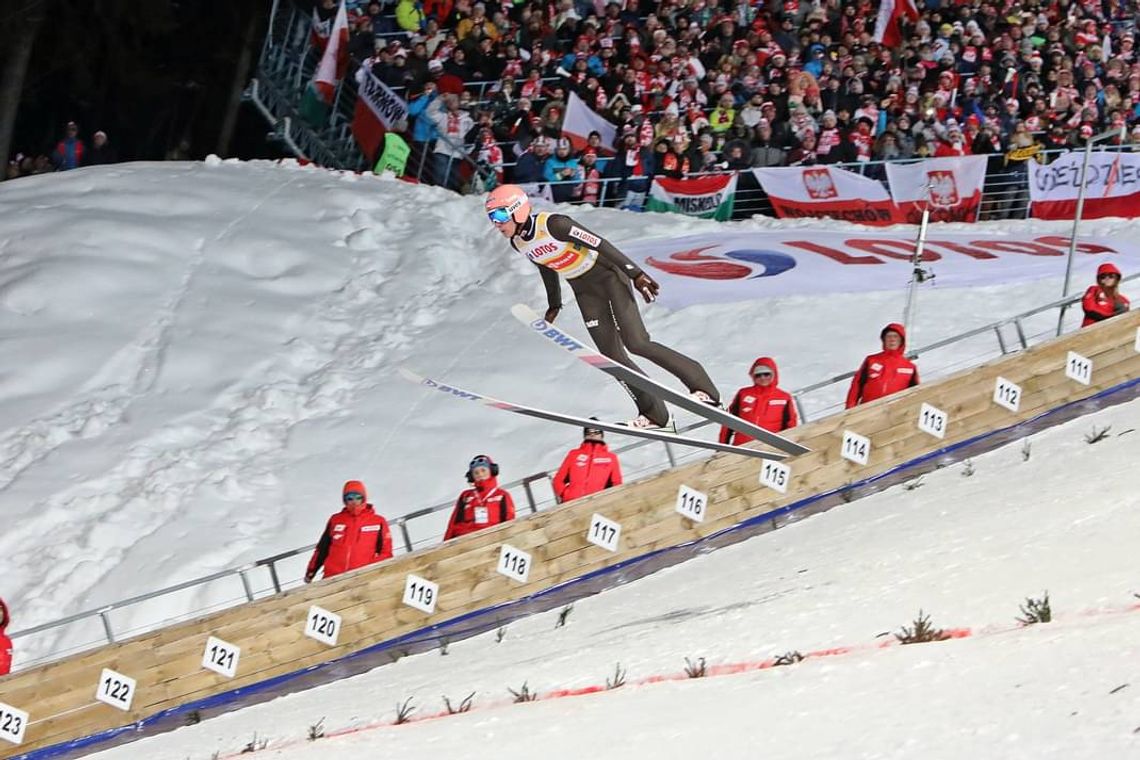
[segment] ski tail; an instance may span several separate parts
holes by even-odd
[[[691,413],[739,432],[790,455],[809,453],[810,449],[798,443],[740,418],[721,408],[705,404],[687,394],[674,389],[627,367],[591,348],[584,342],[548,322],[525,304],[515,304],[511,310],[513,315],[537,334],[570,353],[580,360],[609,375],[621,383],[634,386],[648,393],[658,395],[666,401]]]
[[[786,454],[774,453],[735,445],[697,439],[680,434],[650,429],[638,429],[619,424],[565,414],[497,399],[423,376],[405,367],[401,367],[398,372],[405,379],[414,384],[437,391],[458,400],[477,403],[488,407],[579,428],[595,427],[617,434],[709,450],[724,453],[732,453],[755,458],[781,460],[786,458]]]

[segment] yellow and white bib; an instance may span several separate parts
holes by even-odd
[[[571,229],[571,236],[578,238],[582,242],[565,242],[555,239],[547,229],[547,220],[550,214],[544,212],[534,215],[534,234],[529,241],[518,238],[512,239],[512,246],[531,261],[555,271],[567,279],[573,279],[582,275],[592,269],[598,259],[599,253],[595,247],[601,243],[601,239],[575,227]]]

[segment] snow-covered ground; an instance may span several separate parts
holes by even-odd
[[[500,643],[492,633],[452,644],[446,656],[427,652],[343,682],[279,699],[92,756],[101,760],[231,757],[256,737],[269,743],[257,756],[296,760],[321,757],[510,758],[654,757],[783,758],[1140,758],[1140,582],[1135,537],[1140,534],[1140,502],[1131,473],[1140,434],[1140,400],[1091,415],[1032,437],[1027,462],[1018,442],[973,460],[928,474],[917,488],[897,487],[578,602],[560,629],[553,611],[511,625]],[[959,639],[903,647],[892,636],[922,609]],[[442,711],[444,695],[456,704],[474,692],[471,712],[393,726],[396,704],[410,699],[421,719]],[[1048,592],[1055,621],[1027,628],[1015,622],[1026,599]],[[605,684],[620,662],[628,683],[612,692],[560,698],[566,692]],[[689,681],[682,675],[685,659],[706,658],[709,676]],[[541,696],[534,704],[512,704],[508,691],[524,684]],[[791,650],[809,657],[789,667],[762,667]],[[1111,425],[1109,437],[1090,446],[1086,433]],[[306,733],[321,720],[328,737],[309,743]]]
[[[16,630],[315,541],[347,478],[363,478],[379,511],[391,517],[454,498],[469,458],[481,452],[497,458],[507,481],[555,466],[577,431],[448,402],[402,381],[393,370],[401,364],[504,398],[598,416],[629,417],[629,402],[617,385],[530,339],[507,312],[514,301],[544,304],[535,268],[509,250],[485,221],[479,200],[375,178],[287,166],[210,162],[199,164],[131,164],[0,183],[0,340],[6,360],[0,370],[0,551],[5,560],[0,592],[13,609]],[[901,316],[903,292],[784,298],[668,311],[656,304],[644,310],[654,336],[702,359],[725,393],[732,392],[757,354],[778,357],[784,387],[796,388],[851,369],[877,342],[878,327]],[[1022,285],[969,289],[924,288],[916,328],[923,344],[1051,300],[1061,290],[1059,276]],[[618,242],[727,228],[714,222],[583,208],[585,223]],[[119,632],[241,597],[235,580],[113,614]],[[16,664],[101,637],[95,619],[85,629],[18,640]],[[925,376],[974,361],[996,344],[987,336],[922,362]],[[1136,234],[1130,222],[1088,224],[1089,235]],[[635,474],[649,461],[647,452],[626,459],[626,470]],[[765,229],[789,225],[756,219],[733,229]],[[1067,224],[1032,225],[1034,232],[1065,234]],[[415,539],[434,539],[438,525],[417,525]],[[572,306],[561,318],[571,330],[583,331]],[[1002,235],[1000,224],[970,228]],[[813,411],[835,398],[809,399]],[[1076,282],[1089,280],[1084,260]]]

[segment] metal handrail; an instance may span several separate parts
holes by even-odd
[[[256,568],[266,568],[270,574],[272,593],[281,593],[284,587],[278,573],[278,563],[310,552],[316,544],[308,544],[242,565],[152,591],[14,632],[10,637],[17,639],[97,617],[101,618],[106,639],[110,642],[115,641],[115,633],[108,615],[113,611],[227,578],[237,577],[242,580],[247,601],[251,601],[258,595],[252,590],[246,574]],[[908,353],[911,358],[917,358],[932,351],[991,332],[996,334],[1001,355],[1011,353],[1001,332],[1003,327],[1013,326],[1017,334],[1018,350],[1027,349],[1029,344],[1023,323],[1028,318],[1080,301],[1082,295],[1075,295],[1053,301],[1022,312],[923,346]],[[438,538],[434,535],[416,542],[411,539],[408,523],[453,508],[453,502],[448,501],[411,511],[394,519],[393,523],[400,531],[405,553],[415,551],[417,543],[422,544]],[[526,504],[533,513],[554,500],[538,500],[529,485],[535,481],[552,478],[552,470],[533,474],[504,485],[507,490],[522,488],[526,495]],[[843,383],[854,376],[854,372],[845,372],[797,389],[793,394],[802,419],[809,419],[801,403],[802,396]],[[615,454],[621,454],[661,443],[641,440],[613,450]],[[675,466],[678,461],[670,444],[665,444],[665,460],[645,467]],[[681,428],[678,432],[687,433],[713,425],[712,421],[702,420]],[[1122,279],[1126,282],[1140,278],[1140,272]],[[57,655],[53,653],[40,659],[50,659]],[[708,454],[699,451],[694,458]],[[150,627],[161,627],[162,621]]]

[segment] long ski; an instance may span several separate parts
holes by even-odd
[[[655,380],[630,369],[590,348],[582,341],[549,323],[531,308],[523,304],[516,304],[511,311],[516,318],[529,327],[538,335],[569,352],[580,360],[620,381],[661,397],[666,401],[697,415],[749,436],[791,455],[807,454],[810,449],[790,440],[737,417],[722,409],[705,404]]]
[[[527,416],[581,428],[595,427],[617,434],[706,449],[720,452],[733,453],[761,459],[781,460],[786,458],[785,454],[769,452],[711,441],[702,440],[663,431],[632,428],[623,425],[568,415],[496,399],[422,376],[402,366],[399,371],[403,377],[413,383],[438,391],[458,400],[473,402],[489,407]]]

